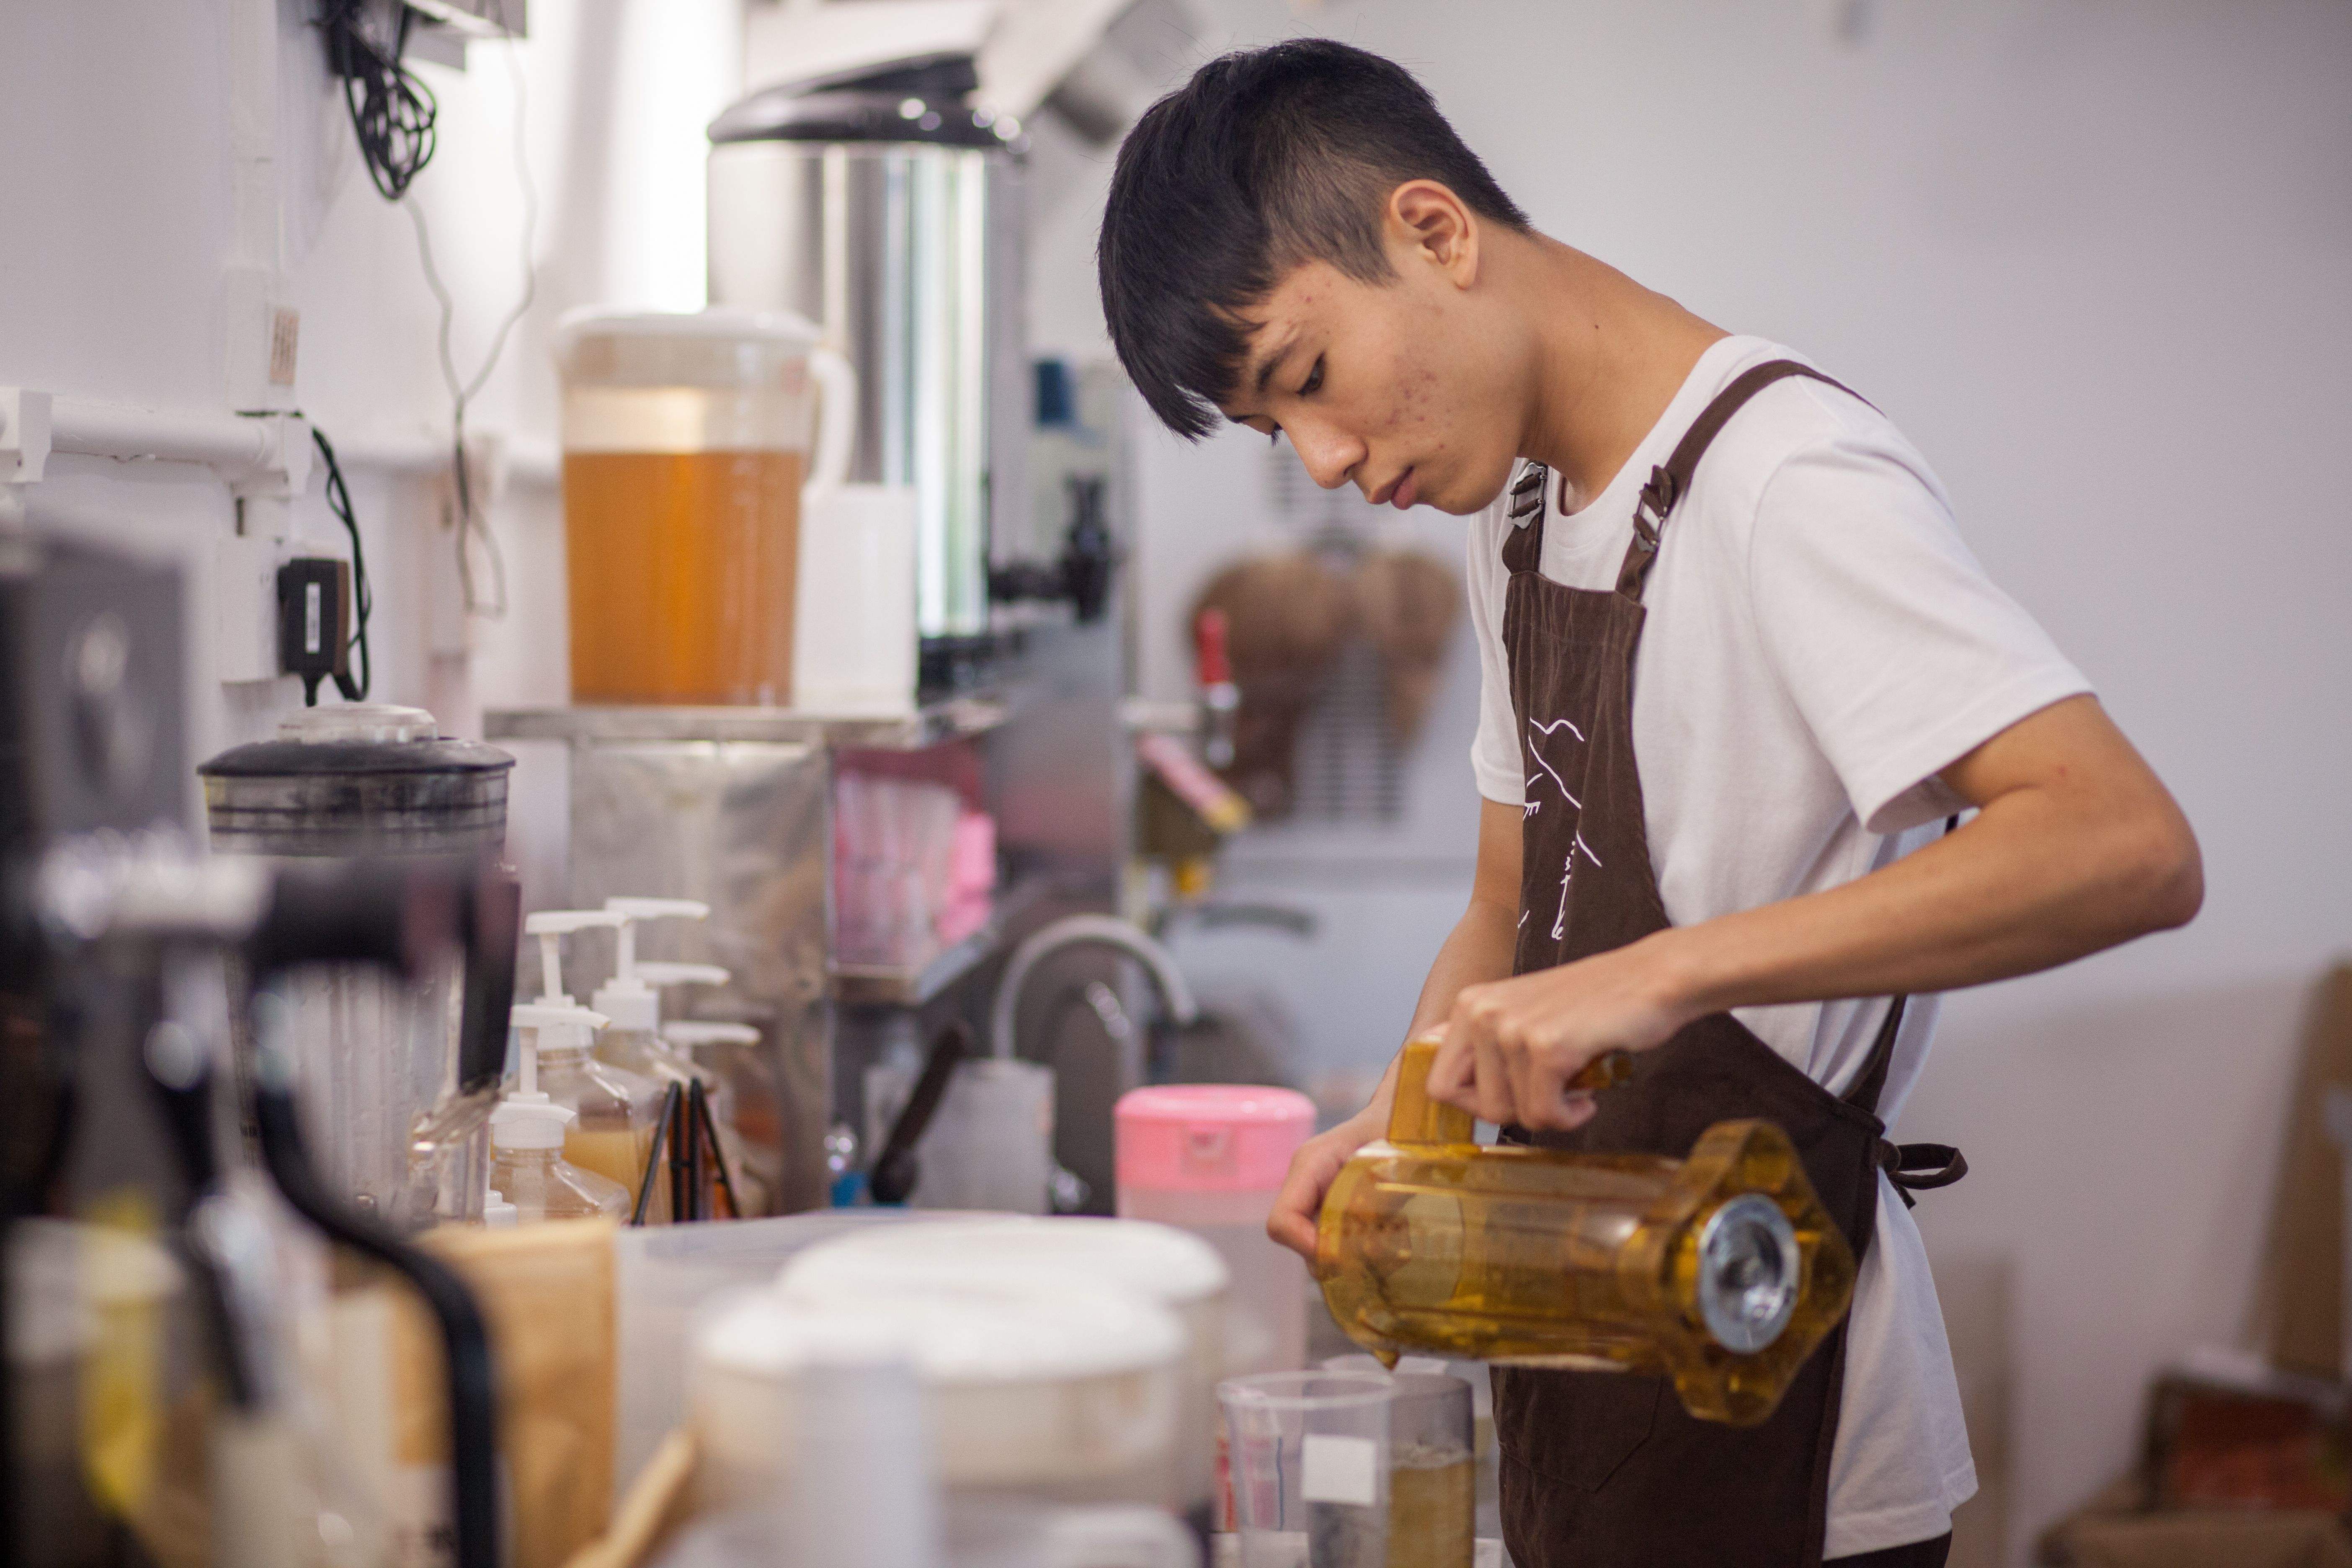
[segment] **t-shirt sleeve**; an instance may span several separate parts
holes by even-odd
[[[1762,490],[1748,551],[1748,575],[1759,634],[1777,671],[1869,832],[1888,835],[1957,812],[1965,805],[1937,776],[1941,770],[2017,721],[2091,685],[2025,610],[1993,584],[1961,540],[1940,489],[1915,455],[1893,446],[1842,437],[1808,446],[1784,461]]]
[[[1499,558],[1499,543],[1507,523],[1499,516],[1499,504],[1476,518],[1469,529],[1465,577],[1481,668],[1480,717],[1471,750],[1472,767],[1478,792],[1486,799],[1510,805],[1524,805],[1525,784],[1509,691],[1508,666],[1501,637],[1507,578]]]

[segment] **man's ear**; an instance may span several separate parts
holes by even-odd
[[[1385,239],[1397,260],[1437,267],[1458,287],[1466,288],[1476,280],[1482,236],[1477,218],[1448,186],[1433,180],[1418,179],[1402,184],[1391,193],[1384,213]]]

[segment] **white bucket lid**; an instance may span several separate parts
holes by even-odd
[[[937,1280],[918,1290],[844,1286],[778,1288],[747,1298],[713,1320],[698,1337],[698,1359],[730,1373],[777,1377],[834,1354],[846,1339],[870,1347],[879,1337],[896,1341],[929,1385],[963,1386],[1050,1384],[1172,1366],[1183,1352],[1184,1332],[1171,1311],[1154,1301],[1085,1277],[1045,1273],[1018,1284],[961,1280]]]
[[[1017,1281],[1045,1270],[1084,1274],[1180,1309],[1214,1296],[1229,1287],[1229,1268],[1213,1247],[1183,1230],[1149,1221],[1085,1217],[1059,1217],[911,1224],[862,1231],[824,1242],[795,1255],[778,1277],[782,1288],[869,1288],[882,1291],[925,1289],[940,1280]]]

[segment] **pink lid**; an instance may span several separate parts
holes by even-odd
[[[1160,1086],[1133,1089],[1120,1098],[1116,1107],[1116,1163],[1118,1185],[1122,1189],[1198,1191],[1272,1191],[1278,1188],[1296,1150],[1314,1132],[1314,1102],[1294,1090],[1259,1086],[1207,1084]]]

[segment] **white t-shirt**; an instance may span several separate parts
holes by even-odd
[[[1651,853],[1668,917],[1681,926],[1850,882],[1928,840],[1961,804],[1936,775],[1986,739],[2089,685],[2026,613],[1991,584],[1957,534],[1948,497],[1923,458],[1885,417],[1857,398],[1808,377],[1789,377],[1758,393],[1717,435],[1669,521],[1643,597],[1649,611],[1636,657],[1633,726]],[[1977,1486],[1953,1371],[1924,1247],[1910,1215],[1882,1174],[1874,1242],[1857,1280],[1829,1496],[1826,1555],[1835,1559],[1939,1536]],[[1755,337],[1732,337],[1711,345],[1645,440],[1600,497],[1577,513],[1559,513],[1557,480],[1547,499],[1542,574],[1574,588],[1612,589],[1629,541],[1637,490],[1708,402],[1743,369],[1798,354]],[[1508,524],[1500,500],[1471,526],[1466,578],[1483,664],[1482,711],[1472,760],[1482,796],[1523,805],[1525,784],[1501,637],[1507,575],[1498,552]],[[1734,1016],[1816,1082],[1843,1094],[1858,1076],[1888,1004],[1883,999],[1738,1008]],[[1933,996],[1908,1004],[1879,1110],[1891,1125],[1921,1070],[1937,1009]]]

